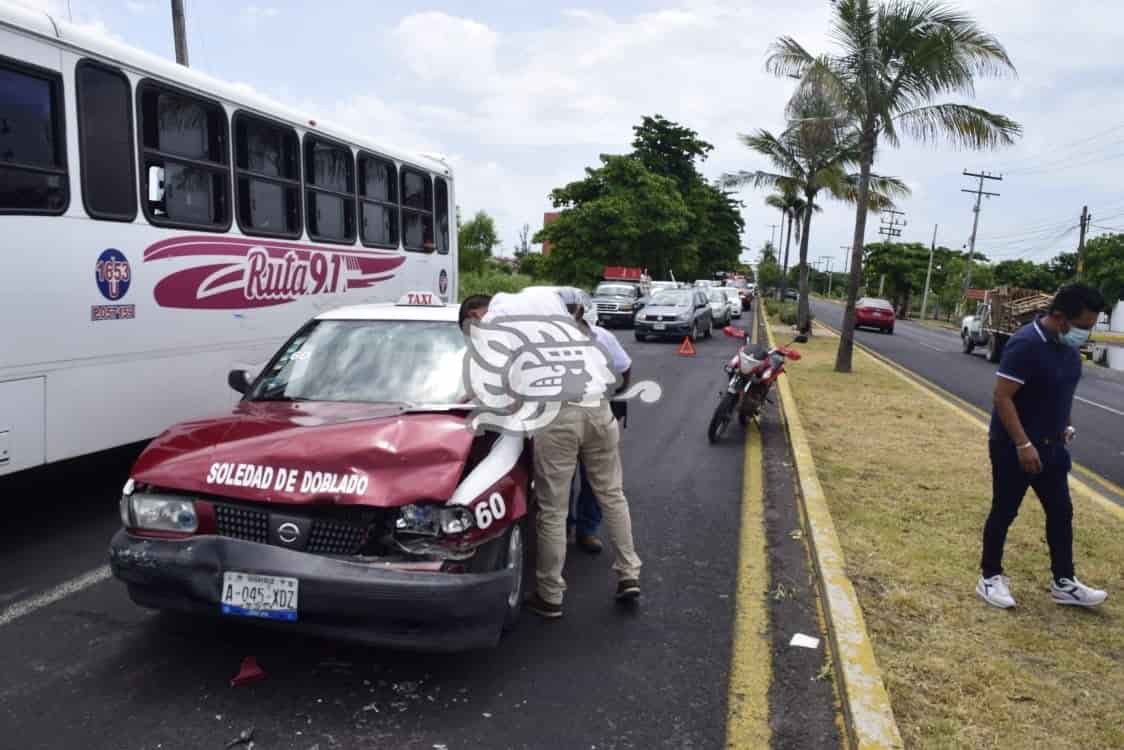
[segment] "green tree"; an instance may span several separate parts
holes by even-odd
[[[696,131],[657,115],[643,117],[640,125],[634,127],[633,155],[653,173],[674,180],[691,215],[691,232],[684,250],[683,262],[676,265],[675,272],[684,276],[708,276],[718,270],[727,270],[737,263],[740,252],[740,236],[745,226],[738,202],[718,187],[705,182],[697,166],[706,159],[713,146],[700,138]]]
[[[631,156],[601,155],[602,167],[586,169],[586,177],[551,191],[553,206],[563,209],[558,219],[547,225],[535,235],[534,242],[550,241],[554,248],[548,259],[548,274],[558,282],[588,285],[600,278],[605,265],[641,266],[661,275],[673,268],[678,276],[685,270],[692,270],[697,262],[697,249],[690,240],[691,214],[673,179],[652,173],[639,158]]]
[[[768,159],[776,171],[741,172],[725,176],[726,183],[733,186],[750,184],[756,187],[769,187],[801,195],[804,202],[800,232],[798,328],[804,330],[810,321],[808,264],[807,260],[812,216],[818,208],[816,200],[821,191],[841,201],[856,201],[859,176],[848,171],[857,161],[859,154],[858,133],[848,126],[847,116],[835,107],[835,103],[817,90],[807,88],[795,97],[789,106],[790,124],[780,137],[762,129],[751,135],[739,136],[745,145]],[[863,195],[867,208],[876,210],[892,205],[891,197],[910,193],[908,189],[899,179],[867,174],[867,190]]]
[[[928,266],[929,248],[922,244],[915,243],[873,243],[866,245],[864,253],[864,263],[868,290],[878,288],[878,281],[884,275],[887,282],[882,295],[894,300],[894,306],[902,317],[908,316],[914,294],[922,293]]]
[[[493,250],[500,242],[493,217],[481,210],[476,213],[470,220],[462,224],[458,222],[458,246],[461,252],[479,252],[486,256],[491,256]]]
[[[1022,128],[1010,118],[971,105],[933,101],[950,93],[973,94],[976,77],[994,76],[1015,70],[1005,50],[994,36],[984,31],[968,15],[933,0],[898,0],[875,4],[868,0],[838,0],[833,4],[832,37],[840,47],[835,54],[813,55],[790,36],[776,40],[767,61],[767,69],[780,76],[800,78],[797,92],[812,90],[829,94],[848,115],[858,132],[860,174],[847,303],[835,370],[848,373],[852,366],[855,302],[862,277],[861,265],[873,164],[880,141],[895,147],[903,134],[927,141],[943,138],[974,149],[1011,144]]]
[[[1118,300],[1124,299],[1124,234],[1106,234],[1087,241],[1085,247],[1083,260],[1084,270],[1084,281],[1098,288],[1110,306]]]
[[[531,252],[519,257],[518,264],[518,272],[536,279],[548,279],[547,272],[548,258],[540,253]]]

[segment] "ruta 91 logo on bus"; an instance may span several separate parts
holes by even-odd
[[[405,258],[392,251],[349,250],[238,238],[217,238],[206,236],[190,236],[161,241],[147,248],[144,254],[144,263],[176,259],[191,264],[164,276],[154,286],[154,298],[160,306],[173,308],[233,310],[281,305],[305,296],[345,293],[352,290],[367,289],[392,277]]]

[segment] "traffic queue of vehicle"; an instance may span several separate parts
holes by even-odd
[[[490,432],[475,436],[464,424],[469,410],[461,375],[466,343],[457,323],[457,308],[428,292],[407,293],[399,302],[344,307],[321,314],[300,328],[253,379],[244,371],[230,372],[229,385],[245,395],[227,415],[176,424],[152,441],[137,460],[120,498],[122,527],[110,545],[110,566],[135,603],[151,608],[245,618],[297,630],[391,646],[449,650],[495,645],[503,630],[514,625],[522,604],[530,475],[528,442],[522,437]]]

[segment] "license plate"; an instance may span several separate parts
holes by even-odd
[[[658,331],[662,330],[666,330],[666,324],[662,323],[656,323],[653,325],[653,329]]]
[[[224,571],[221,610],[223,614],[289,621],[297,621],[298,587],[298,579],[231,571]]]

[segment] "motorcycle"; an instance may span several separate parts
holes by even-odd
[[[736,412],[740,424],[744,426],[759,415],[773,384],[784,371],[786,360],[798,361],[801,357],[800,353],[790,347],[792,343],[802,343],[807,341],[807,336],[798,335],[789,346],[777,346],[771,350],[759,344],[750,345],[748,331],[727,325],[723,330],[726,336],[742,339],[742,343],[737,352],[723,367],[729,379],[726,389],[720,395],[720,399],[708,426],[707,436],[710,443],[715,443],[721,438],[733,416]]]

